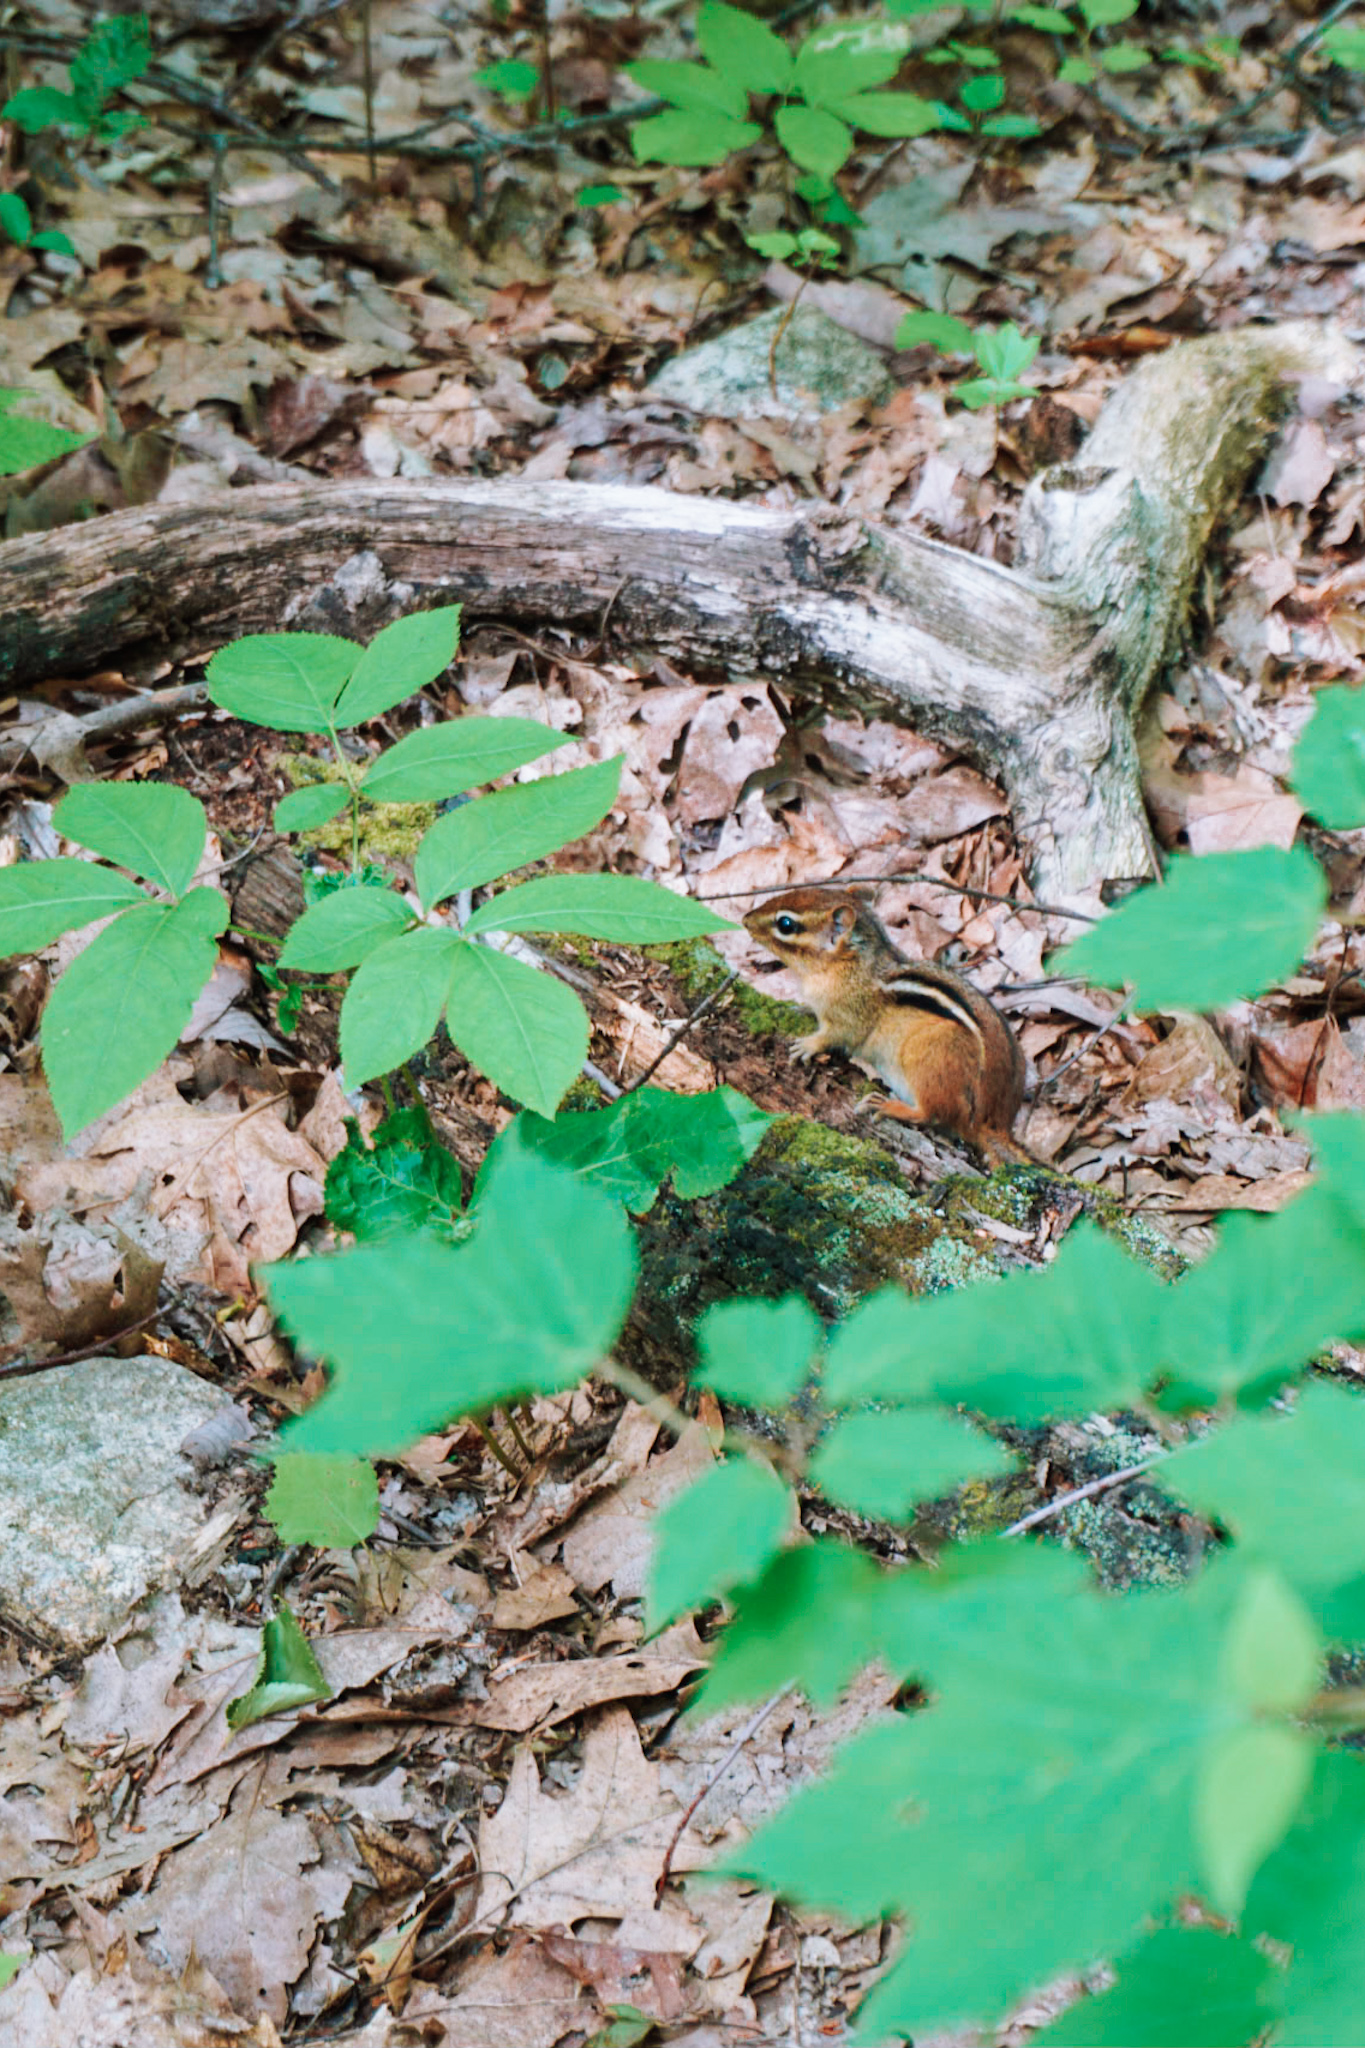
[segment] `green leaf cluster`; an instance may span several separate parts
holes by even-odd
[[[58,832],[100,856],[100,864],[66,856],[0,869],[0,957],[39,950],[63,935],[104,919],[110,920],[60,976],[45,1008],[42,1031],[43,1068],[64,1133],[69,1138],[104,1113],[140,1083],[174,1047],[217,960],[216,939],[228,923],[228,904],[218,889],[189,887],[204,852],[207,829],[203,805],[172,784],[78,784],[57,807],[52,820]],[[159,892],[150,897],[139,881]]]
[[[983,375],[963,381],[954,387],[955,394],[970,410],[1034,395],[1033,387],[1020,381],[1021,373],[1039,352],[1039,337],[1025,337],[1014,323],[1004,323],[994,330],[975,330],[967,323],[946,313],[923,311],[905,315],[897,327],[893,345],[903,349],[926,343],[945,353],[974,356]]]
[[[52,127],[82,139],[112,140],[143,124],[142,117],[130,111],[110,111],[107,102],[148,70],[152,57],[148,17],[141,13],[115,15],[96,22],[68,66],[69,92],[46,86],[21,89],[0,106],[0,119],[12,121],[29,135]]]

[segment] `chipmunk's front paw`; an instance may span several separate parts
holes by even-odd
[[[822,1033],[818,1031],[793,1040],[790,1057],[795,1063],[808,1063],[818,1054],[828,1048],[828,1042]]]

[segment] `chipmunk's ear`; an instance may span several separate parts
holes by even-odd
[[[830,926],[832,937],[837,940],[842,940],[852,932],[857,920],[857,912],[853,905],[845,903],[835,905],[830,918]]]

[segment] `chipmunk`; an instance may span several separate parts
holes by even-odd
[[[1024,1095],[1025,1059],[1012,1032],[990,1001],[953,970],[904,958],[869,907],[853,895],[803,887],[768,900],[744,917],[745,928],[796,975],[802,1000],[815,1012],[818,1029],[794,1043],[794,1057],[805,1061],[824,1049],[843,1050],[880,1077],[892,1095],[872,1097],[867,1105],[908,1123],[941,1125],[980,1150],[993,1165],[1003,1161],[1038,1163],[1010,1134]]]

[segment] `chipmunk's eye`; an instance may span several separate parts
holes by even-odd
[[[800,928],[797,918],[788,913],[782,913],[774,920],[774,929],[779,936],[791,936],[796,934]]]

